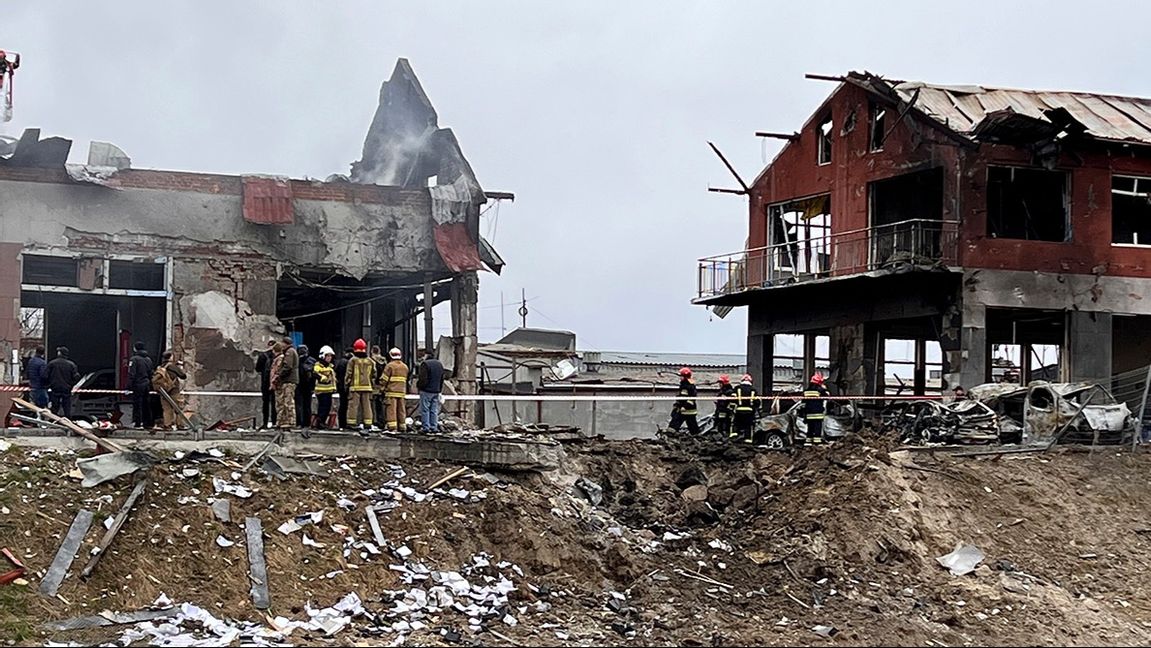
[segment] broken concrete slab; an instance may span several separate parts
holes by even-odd
[[[254,607],[263,611],[270,607],[270,598],[261,521],[256,517],[246,517],[245,522],[245,529],[250,570],[251,589],[250,594]]]
[[[231,521],[231,501],[229,500],[220,498],[211,503],[211,507],[214,517],[221,522],[228,523]]]

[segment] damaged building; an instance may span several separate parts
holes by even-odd
[[[735,307],[748,307],[748,364],[757,382],[770,386],[779,337],[803,336],[807,367],[826,360],[836,389],[851,394],[929,394],[953,386],[992,382],[1101,381],[1151,362],[1151,99],[1071,92],[1034,91],[893,81],[866,72],[818,78],[838,84],[797,133],[758,133],[786,141],[780,151],[749,187],[748,249],[700,260],[697,303],[724,313]],[[827,345],[827,358],[815,358],[816,339]]]
[[[499,270],[504,262],[479,235],[479,208],[488,200],[451,130],[439,127],[437,115],[406,60],[401,59],[381,89],[379,106],[368,132],[361,160],[352,164],[351,176],[331,176],[325,181],[131,168],[129,157],[112,145],[93,143],[86,166],[66,164],[72,142],[30,130],[0,151],[0,341],[6,377],[18,376],[15,349],[24,357],[38,344],[69,347],[81,372],[103,375],[102,387],[123,388],[132,341],[142,341],[153,356],[169,348],[186,363],[188,392],[250,392],[259,389],[252,355],[274,337],[289,334],[315,351],[326,344],[340,350],[361,337],[384,348],[398,346],[412,363],[421,339],[432,345],[431,306],[450,300],[452,336],[444,360],[456,370],[460,393],[475,393],[478,271]],[[189,400],[205,421],[250,416],[259,406],[254,399],[204,396]]]

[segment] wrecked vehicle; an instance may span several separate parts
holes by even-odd
[[[1024,443],[1051,441],[1073,419],[1072,426],[1059,436],[1058,442],[1116,444],[1131,440],[1137,428],[1137,419],[1125,403],[1118,402],[1106,388],[1096,383],[1054,383],[1043,381],[1035,381],[1026,386],[1015,384],[987,384],[974,387],[970,390],[970,396],[986,405],[997,413],[1000,419],[1000,438],[1013,437]]]
[[[753,445],[762,446],[772,449],[783,449],[789,447],[805,436],[807,426],[802,414],[802,399],[777,398],[767,407],[768,413],[759,415],[753,433]],[[856,408],[849,402],[828,400],[823,430],[825,440],[836,440],[852,432],[858,431],[861,426],[862,420]],[[714,417],[709,415],[700,418],[701,435],[715,432]],[[769,412],[782,410],[776,415]]]
[[[984,403],[974,400],[960,400],[948,403],[932,400],[898,402],[885,408],[881,413],[882,431],[898,434],[901,444],[922,445],[935,443],[950,444],[988,444],[997,442],[1010,443],[1018,442],[1018,438],[1003,435],[998,414]]]

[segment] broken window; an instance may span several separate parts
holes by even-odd
[[[882,151],[886,132],[886,114],[887,110],[886,106],[873,102],[870,105],[870,111],[869,150],[873,152]]]
[[[817,130],[817,160],[819,165],[830,164],[832,157],[832,136],[833,122],[830,114],[819,123]]]
[[[1113,244],[1151,245],[1151,178],[1141,178],[1125,176],[1113,176],[1111,193],[1112,201],[1112,222]]]
[[[769,238],[772,276],[820,275],[830,272],[831,258],[831,231],[830,194],[769,206]]]
[[[995,238],[1063,242],[1070,239],[1067,202],[1066,173],[1039,169],[988,166],[987,194],[988,236]]]
[[[161,291],[165,290],[164,280],[165,268],[164,264],[148,262],[118,261],[114,260],[109,262],[109,288],[154,291]]]
[[[78,287],[78,267],[77,260],[73,258],[38,255],[24,255],[22,263],[22,283],[36,285]]]

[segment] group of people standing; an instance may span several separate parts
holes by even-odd
[[[307,345],[294,345],[290,337],[268,342],[268,349],[258,355],[255,369],[260,375],[263,400],[262,410],[264,427],[285,429],[300,428],[307,437],[310,429],[353,428],[365,433],[382,431],[377,424],[383,420],[387,431],[407,431],[406,398],[410,369],[402,359],[402,353],[397,347],[390,350],[387,358],[383,357],[378,346],[373,346],[369,355],[366,341],[358,338],[338,360],[332,347],[325,345],[319,350],[318,357],[312,357]],[[445,384],[444,367],[438,359],[424,354],[418,366],[417,389],[420,395],[421,426],[424,431],[439,431],[440,396]],[[331,422],[333,396],[339,396],[335,425]],[[312,411],[313,395],[317,405],[314,417]]]
[[[730,440],[740,439],[747,444],[755,443],[756,421],[759,417],[762,396],[757,396],[750,374],[744,374],[738,385],[732,386],[729,376],[721,375],[718,380],[719,386],[714,417],[716,429],[723,438]],[[821,373],[815,373],[802,395],[803,403],[801,411],[806,427],[806,434],[796,440],[812,444],[823,444],[823,424],[826,414],[826,400],[830,394],[825,385],[825,379]],[[686,423],[689,433],[699,435],[697,400],[698,392],[691,368],[683,367],[679,373],[681,379],[678,394],[678,399],[673,406],[669,428],[677,432]]]
[[[145,349],[144,343],[136,342],[128,366],[127,387],[133,395],[133,426],[138,429],[153,427],[154,422],[151,393],[154,389],[160,396],[163,429],[176,429],[179,424],[177,410],[183,407],[181,392],[182,383],[187,377],[180,362],[175,359],[170,351],[164,352],[158,367]],[[44,346],[37,346],[25,365],[25,373],[32,401],[37,407],[48,408],[55,414],[67,418],[73,418],[73,391],[82,379],[76,364],[71,358],[68,346],[56,347],[56,358],[46,362]]]

